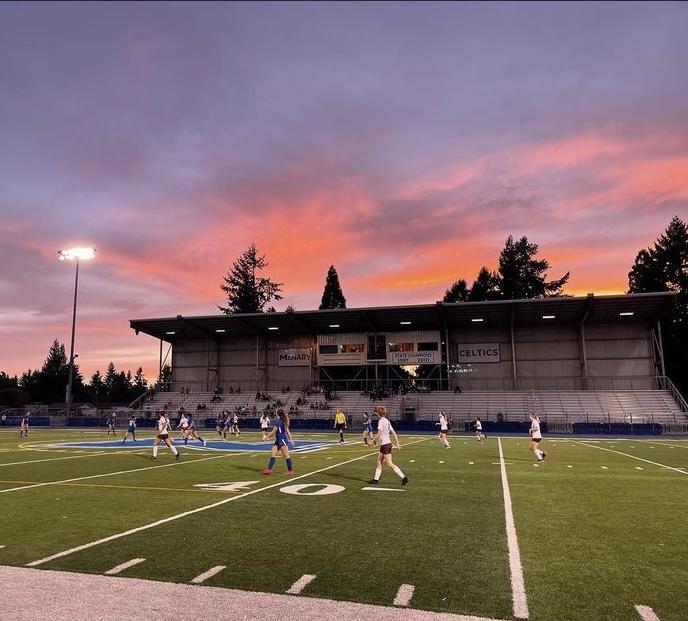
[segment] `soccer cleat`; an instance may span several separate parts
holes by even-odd
[[[296,473],[292,470],[290,470],[285,473],[286,476],[294,476],[295,474]]]
[[[547,454],[544,450],[542,453],[543,454],[542,461],[544,461],[545,457],[546,459]]]
[[[151,456],[150,458],[151,460],[155,460],[158,458],[154,456]]]
[[[266,469],[262,471],[263,476],[264,475],[270,475],[272,474],[272,470],[268,469]]]
[[[378,484],[379,482],[378,480],[374,479],[373,479],[369,481],[369,484]]]
[[[401,485],[403,486],[407,484],[408,484],[408,477],[404,476],[401,481]]]
[[[180,457],[180,452],[176,452],[178,453],[175,456],[175,460],[178,461],[179,461]]]
[[[207,442],[204,440],[203,441],[203,446],[205,447],[207,446]]]

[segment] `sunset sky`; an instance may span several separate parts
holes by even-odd
[[[317,309],[330,263],[336,266],[349,307],[435,302],[456,278],[472,279],[483,264],[493,269],[507,235],[526,235],[552,264],[551,279],[571,271],[568,294],[623,293],[636,252],[652,243],[675,215],[688,218],[688,4],[660,3],[437,3],[321,3],[205,4],[2,3],[0,15],[0,369],[13,374],[41,366],[53,338],[69,344],[74,276],[73,265],[57,261],[57,250],[76,245],[96,246],[99,256],[81,269],[76,347],[82,372],[88,375],[114,361],[118,369],[157,367],[158,342],[129,330],[129,318],[219,313],[221,276],[253,240],[269,260],[268,276],[284,283],[284,299],[277,308]]]

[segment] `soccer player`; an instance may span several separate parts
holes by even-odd
[[[369,445],[369,440],[373,440],[372,439],[374,435],[371,418],[367,412],[363,412],[363,438],[365,445]]]
[[[216,430],[218,434],[221,438],[223,434],[224,422],[227,417],[227,413],[226,410],[221,413],[218,416],[216,420]]]
[[[531,425],[530,429],[531,441],[529,444],[529,450],[535,454],[538,462],[544,461],[547,455],[547,453],[539,448],[539,445],[542,440],[539,417],[535,414],[530,414]]]
[[[260,421],[262,437],[262,442],[266,442],[269,432],[270,418],[265,411],[260,417]]]
[[[439,434],[439,440],[447,449],[451,448],[447,438],[448,430],[448,425],[446,413],[442,411],[439,414],[439,422],[435,425],[439,425],[440,429]]]
[[[110,432],[112,432],[114,438],[115,435],[116,437],[116,429],[115,431],[116,423],[116,414],[112,413],[113,414],[109,415],[106,422],[108,427],[107,435],[109,438]]]
[[[197,434],[196,430],[196,426],[191,414],[188,414],[187,421],[187,430],[184,441],[185,445],[187,445],[188,438],[192,437],[202,442],[204,447],[207,447],[207,442]]]
[[[275,464],[278,452],[282,453],[286,460],[287,471],[285,475],[290,476],[294,475],[292,460],[289,455],[289,444],[296,446],[289,429],[289,419],[284,410],[280,409],[277,412],[278,417],[271,432],[268,435],[268,440],[275,436],[275,442],[271,450],[271,456],[267,468],[261,472],[265,475],[270,475]]]
[[[129,417],[128,425],[124,437],[122,441],[122,445],[124,445],[130,433],[136,443],[137,441],[135,436],[136,428],[136,419],[133,415]]]
[[[374,478],[369,482],[372,484],[378,484],[382,471],[382,466],[385,462],[401,479],[401,485],[407,485],[408,479],[398,466],[394,465],[392,458],[392,444],[390,434],[394,437],[395,448],[400,451],[400,447],[397,435],[390,422],[387,418],[386,406],[377,406],[376,411],[380,418],[378,422],[378,429],[376,434],[373,439],[374,442],[379,440],[380,446]]]
[[[231,434],[231,429],[233,420],[232,415],[228,414],[223,420],[222,431],[222,436],[226,441],[227,437],[227,433],[230,432]]]
[[[25,436],[23,437],[28,437],[29,425],[29,416],[30,415],[26,414],[22,417],[20,424],[20,437]]]
[[[343,432],[346,427],[346,418],[344,412],[338,409],[335,416],[335,421],[334,428],[339,432],[340,438],[340,443],[344,443],[344,437]]]
[[[233,416],[231,428],[231,433],[235,435],[238,438],[240,434],[239,427],[239,419],[237,413],[235,412]]]
[[[164,411],[160,411],[159,414],[159,419],[157,425],[157,435],[153,443],[153,452],[152,459],[157,459],[158,446],[162,441],[167,445],[175,456],[175,460],[179,460],[180,454],[169,438],[171,428],[171,424],[169,419]]]
[[[481,421],[479,417],[476,417],[474,424],[476,433],[477,440],[481,442],[481,439],[486,439],[486,435],[483,433]]]

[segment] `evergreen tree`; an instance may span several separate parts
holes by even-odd
[[[678,292],[677,302],[672,312],[661,320],[666,370],[667,373],[684,395],[688,397],[688,376],[685,371],[688,366],[688,227],[677,215],[671,221],[665,232],[661,235],[652,248],[644,249],[639,252],[629,275],[629,293],[672,291]]]
[[[282,283],[274,283],[270,279],[256,276],[256,272],[260,271],[268,266],[264,256],[258,256],[256,246],[252,243],[249,247],[234,263],[227,275],[223,277],[224,283],[220,285],[221,290],[227,295],[228,302],[226,307],[219,306],[220,310],[226,314],[241,313],[253,313],[262,312],[266,304],[272,300],[281,300]]]
[[[560,280],[545,281],[546,273],[550,266],[549,262],[543,259],[535,259],[538,249],[538,245],[529,243],[527,237],[523,237],[514,243],[513,236],[509,236],[499,257],[499,287],[502,299],[514,299],[537,298],[561,295],[563,287],[567,282],[571,273],[567,272]]]
[[[468,301],[478,301],[497,300],[502,296],[499,288],[500,283],[498,274],[489,270],[487,267],[482,267],[476,279],[473,283],[468,296]]]
[[[328,309],[346,309],[346,300],[343,294],[339,281],[338,274],[334,266],[331,265],[328,271],[324,290],[319,308],[319,310]]]
[[[106,400],[111,402],[111,395],[114,389],[116,381],[117,375],[114,363],[110,361],[107,368],[106,373],[104,380],[105,392]]]
[[[451,287],[446,290],[444,297],[442,301],[446,303],[467,302],[470,292],[467,287],[467,283],[465,279],[460,279],[455,281]]]
[[[103,398],[107,396],[107,390],[102,376],[98,369],[92,376],[89,385],[89,389],[90,397],[95,404],[99,403]]]

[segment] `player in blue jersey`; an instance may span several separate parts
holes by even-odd
[[[369,445],[369,440],[371,440],[374,436],[372,421],[368,413],[364,411],[362,425],[363,423],[363,438],[365,445]]]
[[[136,419],[134,415],[130,416],[124,437],[122,441],[123,446],[130,433],[132,435],[134,442],[137,442],[135,435],[136,429]]]
[[[228,414],[223,420],[222,427],[222,431],[221,435],[226,441],[227,437],[227,433],[230,432],[231,434],[231,429],[233,422],[232,415]]]
[[[196,426],[191,414],[188,414],[187,419],[187,428],[183,430],[184,442],[186,447],[189,437],[192,437],[202,442],[204,447],[207,447],[207,442],[197,434],[196,430]]]
[[[218,436],[222,437],[223,433],[224,423],[227,417],[227,413],[228,412],[224,411],[220,414],[219,414],[216,420],[216,430],[218,434]]]
[[[286,460],[287,469],[286,476],[294,476],[292,460],[289,455],[289,444],[296,446],[289,429],[289,418],[284,410],[280,409],[276,412],[278,417],[274,424],[272,431],[268,434],[268,440],[275,436],[275,442],[271,451],[271,456],[267,467],[263,472],[264,475],[270,475],[275,464],[278,452],[282,453]]]

